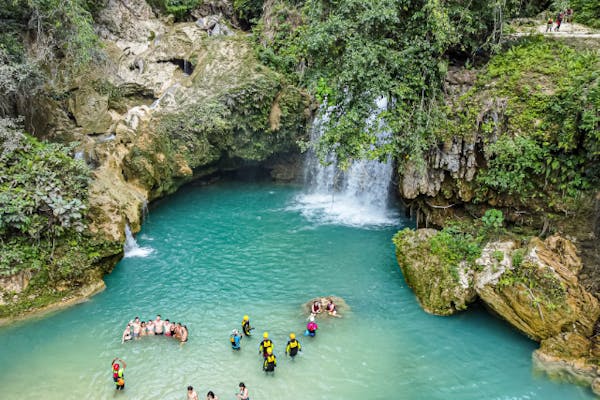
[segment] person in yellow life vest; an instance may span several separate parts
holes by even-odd
[[[298,351],[301,351],[301,347],[300,343],[296,339],[295,333],[290,333],[289,337],[290,339],[287,343],[286,350],[286,354],[293,358],[298,354]]]
[[[268,337],[268,332],[264,332],[263,337],[264,338],[261,342],[259,348],[259,354],[261,354],[261,352],[266,360],[268,353],[267,354],[268,349],[269,349],[273,347],[273,343],[272,342]]]
[[[124,370],[126,367],[126,363],[116,356],[111,362],[113,378],[116,386],[116,390],[123,390],[125,386],[124,375]],[[117,363],[116,361],[120,361],[122,364]]]
[[[251,332],[254,328],[250,326],[249,318],[248,315],[244,315],[242,322],[242,329],[243,333],[247,336],[251,336]]]
[[[274,356],[272,347],[268,347],[267,350],[267,355],[264,360],[263,366],[263,370],[266,372],[274,372],[277,362],[275,355]]]

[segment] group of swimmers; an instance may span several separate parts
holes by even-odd
[[[168,319],[162,320],[158,314],[155,320],[141,321],[136,317],[128,323],[122,336],[122,343],[134,339],[138,339],[142,336],[164,335],[172,337],[183,342],[188,341],[188,327],[179,323],[172,323]],[[269,336],[268,332],[263,332],[263,339],[259,345],[259,352],[263,357],[262,369],[267,373],[273,373],[277,365],[277,360],[273,350],[274,345]],[[125,362],[118,358],[114,358],[111,363],[113,378],[117,390],[123,390],[125,386],[124,376]],[[311,313],[304,334],[306,336],[315,337],[318,326],[314,318],[323,311],[320,301],[314,301],[310,308]],[[291,332],[284,353],[292,359],[303,349],[300,343],[296,338],[296,334]],[[241,350],[242,333],[235,328],[230,335],[230,344],[234,350]],[[250,324],[249,315],[244,315],[241,325],[243,334],[250,337],[253,329]],[[249,400],[248,390],[242,381],[239,385],[240,391],[236,396],[238,400]],[[330,299],[325,309],[330,316],[339,317],[335,304]],[[188,386],[188,400],[198,400],[198,396],[192,386]],[[208,391],[206,400],[218,400],[217,396],[211,391]]]
[[[250,400],[249,393],[248,395],[248,390],[243,382],[239,382],[239,391],[236,395],[237,400]],[[199,400],[197,393],[192,386],[187,386],[187,400]],[[209,391],[206,396],[206,400],[218,400],[218,397],[211,391]]]
[[[147,336],[162,335],[171,337],[182,342],[187,342],[189,333],[186,325],[183,325],[179,322],[176,323],[172,322],[168,319],[162,320],[161,315],[157,315],[155,320],[141,321],[137,316],[127,324],[122,336],[122,343],[134,339],[136,340],[143,336]]]
[[[259,352],[263,357],[262,369],[267,373],[273,373],[277,365],[277,359],[273,351],[273,343],[269,336],[268,332],[263,332],[263,339],[259,345]],[[311,307],[311,311],[304,335],[306,336],[315,337],[318,326],[315,320],[316,315],[322,312],[320,301],[315,301]],[[296,339],[296,335],[293,331],[289,336],[285,350],[285,354],[293,359],[302,349],[300,342]],[[242,333],[237,329],[233,329],[229,339],[233,350],[241,350]],[[251,336],[251,332],[254,328],[250,324],[249,315],[244,315],[241,325],[244,336]],[[329,315],[338,317],[336,307],[331,299],[325,308]]]

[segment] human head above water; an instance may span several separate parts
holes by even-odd
[[[240,388],[246,388],[244,383],[242,382],[240,382],[239,385]]]
[[[189,391],[193,391],[193,387],[192,386],[188,386],[187,389]]]

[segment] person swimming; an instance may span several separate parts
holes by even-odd
[[[126,341],[132,340],[132,335],[131,326],[132,325],[128,324],[123,333],[122,338],[122,343],[124,343]]]
[[[316,315],[322,312],[321,304],[320,301],[314,301],[311,307],[311,313]]]
[[[333,301],[330,299],[326,307],[326,309],[329,315],[332,316],[336,316],[337,318],[337,309]]]
[[[239,392],[236,396],[238,400],[250,400],[249,394],[248,390],[243,382],[240,382],[239,385]]]

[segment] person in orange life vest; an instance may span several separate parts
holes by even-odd
[[[116,386],[116,390],[123,390],[125,386],[124,375],[124,369],[126,368],[126,364],[121,358],[115,357],[111,363],[113,378]],[[121,365],[115,361],[119,361],[123,364]]]

